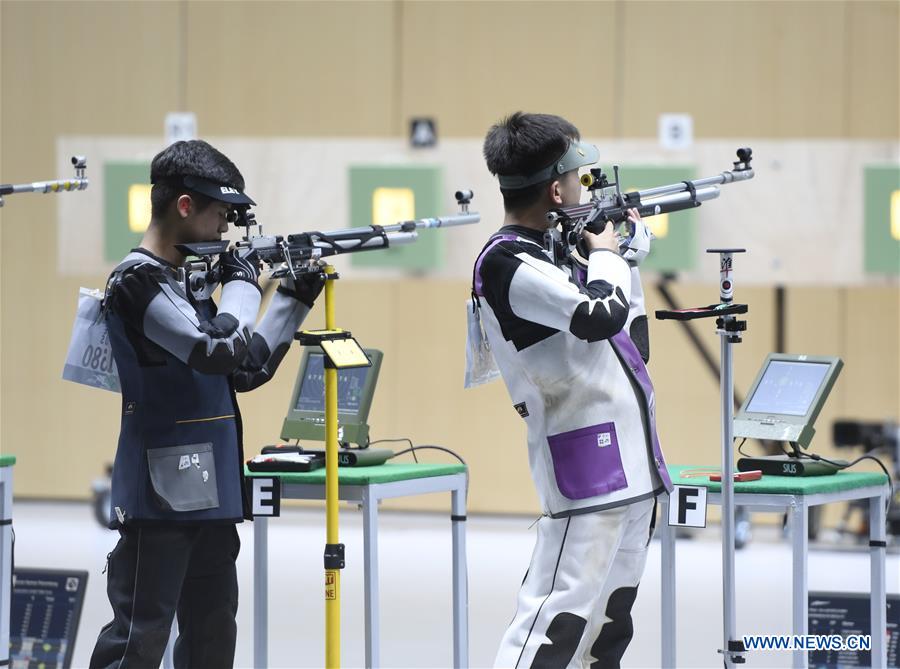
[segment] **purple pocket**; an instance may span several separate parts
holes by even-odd
[[[625,488],[627,483],[621,459],[614,423],[610,422],[554,435],[547,436],[553,462],[556,481],[560,491],[566,498],[574,500],[587,498]]]

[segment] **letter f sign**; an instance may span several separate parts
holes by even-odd
[[[703,487],[676,486],[669,497],[669,526],[706,527],[707,495],[707,489]]]

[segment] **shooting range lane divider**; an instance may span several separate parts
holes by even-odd
[[[71,161],[76,174],[74,179],[49,181],[20,184],[0,184],[0,208],[4,205],[3,196],[20,193],[30,192],[49,193],[55,193],[69,191],[83,190],[88,187],[89,182],[85,175],[87,159],[83,156],[72,156]]]
[[[745,252],[745,249],[707,249],[707,253],[718,253],[720,260],[720,303],[703,307],[673,311],[661,310],[656,311],[656,318],[662,320],[691,320],[701,318],[716,318],[716,334],[720,336],[721,350],[720,382],[722,453],[721,472],[734,472],[733,433],[733,368],[732,345],[741,342],[748,323],[735,317],[748,312],[748,305],[734,303],[733,254]],[[726,475],[721,483],[722,499],[723,631],[723,646],[717,651],[723,654],[725,668],[746,663],[744,644],[736,634],[735,576],[735,551],[734,479]],[[662,664],[667,667],[675,666],[675,657],[662,657]]]

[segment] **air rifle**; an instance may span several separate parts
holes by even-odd
[[[240,254],[248,254],[252,249],[272,279],[323,271],[322,259],[332,256],[388,248],[392,246],[414,242],[420,229],[450,227],[480,222],[480,214],[468,210],[474,193],[470,190],[461,190],[454,194],[460,209],[459,213],[445,216],[404,221],[388,226],[371,225],[325,232],[314,231],[291,234],[286,237],[278,235],[263,235],[261,227],[247,205],[237,208],[234,224],[246,229],[244,237],[234,245]],[[201,290],[203,283],[210,284],[218,283],[216,268],[212,266],[214,259],[231,245],[229,240],[178,245],[178,249],[187,256],[195,256],[201,260],[191,271],[191,287],[194,291]],[[202,271],[209,266],[213,268],[206,274]],[[249,234],[252,227],[256,227],[256,234]]]
[[[75,170],[75,179],[58,180],[20,184],[0,184],[0,208],[4,205],[3,196],[19,193],[30,192],[51,193],[66,191],[85,190],[88,186],[88,180],[85,176],[86,164],[86,156],[72,156],[71,162]]]
[[[625,193],[621,192],[618,165],[613,166],[615,182],[611,184],[601,168],[593,168],[581,177],[581,183],[592,194],[588,203],[554,209],[547,213],[547,220],[560,226],[550,229],[545,237],[545,245],[555,264],[562,265],[572,262],[586,268],[588,254],[584,250],[581,232],[585,229],[595,233],[602,232],[608,222],[619,227],[620,248],[625,248],[633,235],[627,224],[628,210],[635,207],[643,218],[698,207],[705,201],[717,198],[720,193],[718,185],[747,180],[755,176],[751,166],[752,152],[751,148],[741,148],[737,150],[738,160],[733,163],[733,169],[710,177]]]

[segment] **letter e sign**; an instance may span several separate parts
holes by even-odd
[[[281,482],[279,478],[270,477],[270,478],[253,477],[249,479],[251,489],[252,511],[252,516],[275,517],[280,515]]]

